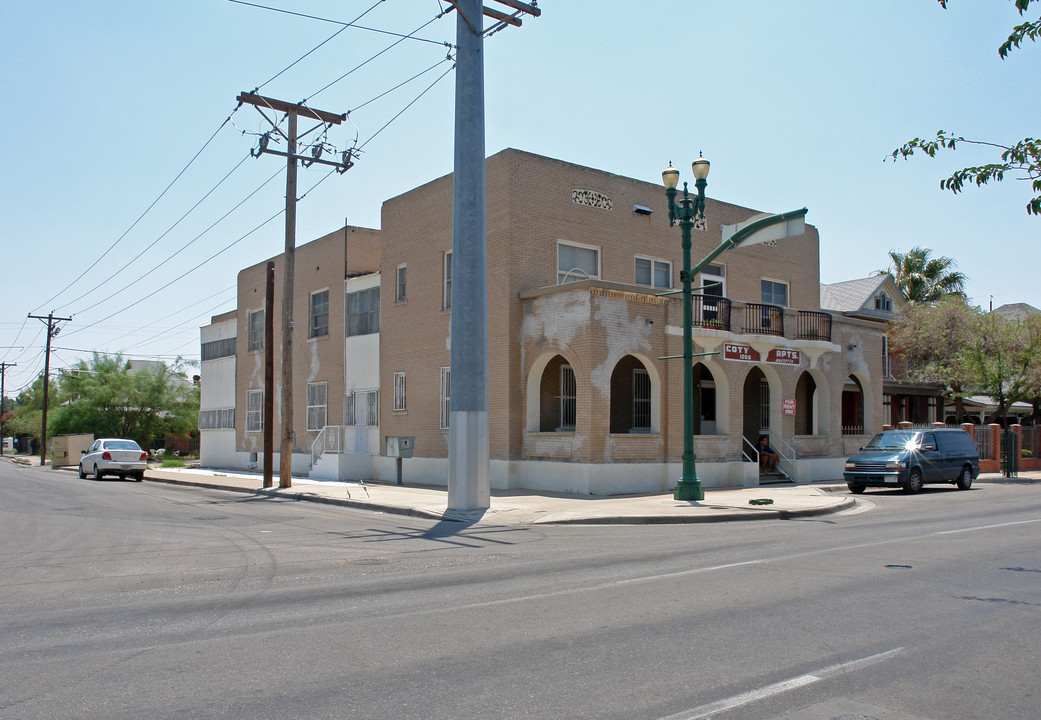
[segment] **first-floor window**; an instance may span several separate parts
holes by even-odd
[[[577,389],[574,371],[570,365],[560,365],[560,393],[559,397],[560,417],[560,430],[574,430],[576,426],[577,402]]]
[[[768,381],[764,378],[760,379],[760,427],[762,434],[768,434],[770,426],[770,390]]]
[[[246,428],[246,433],[258,433],[263,431],[263,417],[264,389],[258,390],[247,390],[247,397]]]
[[[198,426],[200,430],[210,430],[231,429],[235,429],[235,408],[221,408],[217,409],[200,410],[199,417]]]
[[[649,431],[651,427],[651,384],[649,374],[646,369],[638,368],[633,370],[632,385],[633,407],[632,429],[638,431]]]
[[[450,367],[442,367],[441,372],[440,395],[440,429],[448,429],[450,426],[450,397],[451,371]]]
[[[394,411],[402,411],[406,410],[406,380],[404,372],[395,372],[393,376],[394,396]]]
[[[310,383],[306,385],[307,395],[307,430],[320,430],[326,426],[327,422],[327,410],[328,406],[327,397],[327,382],[321,382],[319,383]]]

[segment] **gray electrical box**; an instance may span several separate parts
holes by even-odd
[[[413,457],[414,436],[386,436],[386,457],[409,458]]]

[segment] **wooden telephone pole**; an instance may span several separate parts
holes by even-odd
[[[295,237],[297,190],[297,162],[301,161],[308,165],[315,163],[333,166],[341,173],[353,166],[353,151],[344,151],[339,161],[320,159],[320,150],[310,155],[297,155],[298,129],[298,118],[303,117],[320,121],[319,125],[303,134],[308,135],[319,127],[341,124],[346,118],[346,114],[335,114],[242,91],[237,98],[238,102],[254,105],[272,126],[272,130],[262,136],[259,149],[250,153],[256,157],[266,153],[287,157],[285,242],[284,261],[284,280],[282,310],[282,368],[281,401],[280,488],[292,487],[293,415],[293,373],[292,354],[293,304],[295,261]],[[269,148],[270,132],[275,132],[287,141],[287,151],[282,151]],[[287,133],[282,131],[277,120],[264,114],[263,109],[286,114],[288,121]],[[273,389],[265,386],[265,405]],[[265,481],[268,476],[268,458],[265,450]],[[265,436],[272,431],[265,425]],[[274,309],[270,307],[265,311],[270,314]]]
[[[3,440],[4,436],[3,427],[3,411],[5,394],[4,385],[6,369],[17,366],[17,363],[12,363],[0,362],[0,456],[2,456],[4,451],[3,446]]]
[[[45,367],[43,377],[42,425],[41,432],[40,461],[41,466],[45,465],[46,460],[47,426],[49,382],[49,358],[51,350],[51,339],[57,335],[60,329],[54,325],[57,321],[71,321],[72,318],[55,317],[52,311],[47,317],[31,315],[27,317],[47,321],[47,335],[45,355]]]

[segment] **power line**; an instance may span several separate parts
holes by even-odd
[[[170,189],[183,175],[229,121],[238,107],[226,118],[185,166],[174,178],[159,195],[131,225],[126,231],[88,267],[68,285],[52,297],[38,306],[40,307],[46,306],[73,286],[101,261],[104,257],[122,241],[166,194]]]

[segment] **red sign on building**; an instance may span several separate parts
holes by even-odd
[[[792,398],[783,398],[782,401],[782,410],[783,414],[788,416],[792,416],[796,415],[796,400]]]
[[[776,348],[769,351],[766,361],[770,363],[786,365],[799,365],[801,358],[800,351],[791,349]]]
[[[749,346],[745,345],[726,343],[724,346],[724,358],[730,360],[736,360],[750,362],[759,362],[761,358],[759,352]]]

